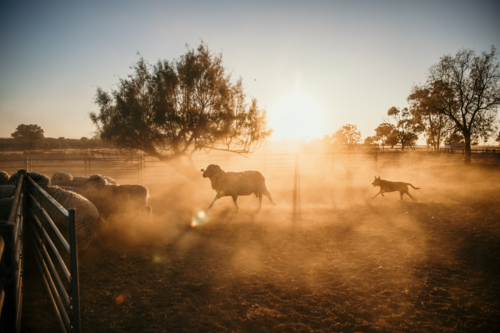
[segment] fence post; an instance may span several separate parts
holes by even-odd
[[[72,208],[68,210],[69,234],[70,242],[71,278],[70,288],[71,296],[70,308],[71,320],[71,326],[73,332],[80,332],[80,308],[79,285],[78,255],[75,216],[75,210],[76,209]]]

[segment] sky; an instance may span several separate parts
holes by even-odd
[[[414,85],[424,83],[428,69],[444,55],[453,54],[464,48],[479,52],[491,50],[492,45],[500,51],[500,1],[403,1],[223,1],[79,1],[0,1],[0,137],[9,137],[19,124],[38,124],[45,132],[45,137],[90,138],[94,129],[88,113],[99,111],[94,100],[98,86],[108,91],[116,88],[119,80],[132,73],[131,67],[142,55],[147,62],[177,59],[187,51],[187,47],[196,48],[202,39],[214,53],[223,53],[223,63],[234,79],[242,78],[248,95],[257,99],[260,107],[267,110],[270,124],[275,130],[273,139],[290,136],[322,137],[333,133],[346,124],[356,125],[364,138],[375,134],[374,129],[383,122],[388,110],[394,106],[402,108],[408,106],[407,99]],[[289,109],[300,105],[297,115]]]

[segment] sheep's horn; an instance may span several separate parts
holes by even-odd
[[[204,169],[199,170],[202,172],[204,172]]]

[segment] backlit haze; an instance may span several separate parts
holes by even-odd
[[[272,140],[286,136],[292,138],[321,138],[334,132],[347,123],[357,125],[363,138],[373,134],[390,107],[407,107],[406,100],[414,84],[424,83],[427,70],[445,54],[454,54],[463,47],[488,52],[493,45],[500,50],[500,1],[276,1],[272,2],[202,1],[167,2],[163,1],[113,1],[61,2],[51,1],[29,2],[1,1],[0,6],[0,137],[9,137],[19,124],[37,124],[44,129],[46,137],[78,138],[91,135],[93,127],[87,114],[98,109],[93,101],[98,85],[108,91],[133,71],[129,68],[139,59],[138,52],[150,63],[177,58],[186,52],[186,44],[195,49],[202,39],[214,53],[223,53],[223,62],[235,81],[241,75],[249,96],[257,98],[260,108],[267,108],[269,123],[275,130]]]

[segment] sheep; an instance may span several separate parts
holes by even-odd
[[[273,205],[276,205],[272,198],[271,193],[267,190],[265,182],[265,177],[258,171],[228,172],[224,172],[218,165],[210,164],[206,170],[201,169],[204,178],[210,178],[212,188],[216,191],[216,195],[213,201],[207,209],[208,211],[219,198],[226,196],[231,196],[238,212],[239,208],[237,201],[237,197],[240,195],[249,195],[253,193],[259,198],[259,206],[258,211],[260,211],[262,204],[262,194],[268,197]]]
[[[14,196],[16,188],[16,186],[14,185],[0,185],[0,199],[4,198],[8,198]]]
[[[73,177],[70,173],[62,171],[58,171],[53,174],[51,178],[51,182],[53,185],[79,187],[85,182],[90,178],[88,177],[83,177],[79,176]],[[105,176],[101,176],[107,181],[107,184],[113,185],[117,185],[117,182],[113,178]]]
[[[0,201],[0,221],[7,221],[9,217],[10,213],[14,200],[13,196],[9,198],[1,198]]]
[[[105,221],[107,227],[108,219],[110,214],[125,214],[132,213],[137,214],[135,218],[136,220],[139,216],[144,210],[148,215],[149,220],[151,223],[152,207],[147,205],[149,194],[148,188],[140,184],[118,185],[109,185],[104,177],[98,174],[94,174],[85,182],[79,187],[84,190],[83,195],[96,206],[100,214],[101,218]]]
[[[0,171],[0,185],[7,185],[8,183],[9,175],[8,173],[4,171]]]
[[[76,208],[76,232],[79,242],[78,251],[84,251],[96,236],[93,230],[94,225],[99,219],[99,213],[96,207],[88,200],[79,194],[69,191],[57,186],[51,186],[49,178],[45,175],[35,172],[27,173],[33,181],[39,185],[43,189],[62,206],[66,209],[72,208]],[[51,204],[47,204],[45,198],[38,195],[34,195],[37,200],[42,204],[42,206],[52,219],[56,225],[61,226],[68,227],[68,223],[67,218],[62,215],[58,209]],[[9,179],[14,181],[20,176],[16,173]]]

